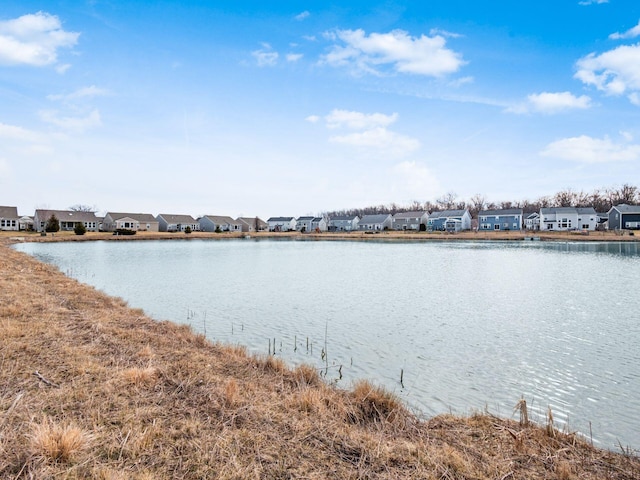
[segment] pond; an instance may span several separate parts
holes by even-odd
[[[354,379],[367,378],[394,392],[418,413],[428,416],[445,412],[468,414],[482,409],[506,417],[514,416],[514,406],[522,396],[528,402],[533,419],[543,424],[549,406],[559,427],[582,433],[604,448],[640,448],[640,251],[637,243],[300,241],[284,240],[193,240],[185,241],[123,241],[20,244],[16,248],[55,265],[69,275],[124,300],[155,318],[187,323],[216,341],[244,345],[253,353],[280,356],[291,364],[307,363],[316,366],[329,381],[348,388]]]

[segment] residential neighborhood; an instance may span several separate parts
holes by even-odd
[[[0,206],[0,230],[46,232],[51,219],[58,220],[58,231],[73,231],[79,223],[89,232],[200,232],[299,232],[303,233],[342,232],[422,231],[429,232],[439,231],[452,233],[467,231],[558,231],[633,230],[640,229],[640,205],[622,204],[613,206],[608,212],[597,212],[593,207],[547,207],[525,214],[522,208],[512,208],[479,210],[474,219],[468,209],[417,211],[363,215],[303,216],[273,216],[265,221],[257,217],[239,217],[235,219],[222,215],[206,215],[196,218],[187,214],[176,214],[126,213],[107,212],[103,218],[90,211],[37,209],[32,215],[19,215],[16,206]]]

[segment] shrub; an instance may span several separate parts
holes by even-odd
[[[135,230],[123,229],[117,229],[114,231],[114,235],[135,235],[136,233],[136,231]]]
[[[220,233],[223,231],[221,230],[219,225],[216,225],[215,232],[216,233]]]
[[[45,231],[50,233],[54,232],[58,232],[60,229],[60,225],[59,221],[55,215],[56,214],[52,214],[47,221],[45,225]]]
[[[81,222],[79,222],[75,224],[74,229],[74,233],[77,235],[83,235],[86,233],[86,229],[85,225]]]
[[[186,226],[184,230],[185,235],[186,234],[188,234],[192,233],[192,230],[190,226]]]

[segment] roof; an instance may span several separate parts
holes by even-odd
[[[541,215],[537,212],[532,212],[525,218],[529,219],[533,219],[538,217]]]
[[[97,222],[98,220],[94,212],[88,212],[68,210],[58,210],[36,209],[36,215],[41,219],[48,219],[54,214],[59,221],[69,222],[67,221],[84,222]]]
[[[311,221],[316,217],[310,216],[300,216],[302,217],[298,217],[297,221]]]
[[[430,214],[429,218],[432,219],[444,218],[453,217],[461,217],[468,211],[466,210],[446,210],[442,211],[435,211]]]
[[[619,205],[613,207],[610,211],[614,209],[622,213],[636,214],[640,214],[640,205],[619,204]]]
[[[378,223],[382,223],[392,216],[389,214],[379,214],[377,215],[364,215],[360,221],[359,223],[361,224],[365,224],[369,223],[373,224]]]
[[[108,212],[106,216],[109,216],[115,221],[126,218],[130,218],[139,222],[146,223],[150,223],[157,222],[156,218],[151,214],[139,213],[124,213]]]
[[[330,217],[329,221],[352,221],[360,218],[356,215],[343,215],[341,216],[336,216]]]
[[[597,213],[593,207],[578,207],[580,208],[572,207],[550,207],[548,208],[541,208],[540,210],[541,214],[556,214],[561,213],[570,214],[574,213],[581,214],[591,214],[595,215]]]
[[[295,219],[293,218],[295,217],[270,217],[268,220],[268,222],[289,222]]]
[[[402,212],[396,213],[393,217],[395,218],[393,219],[408,218],[418,218],[423,216],[428,213],[425,211],[411,211],[409,212]]]
[[[1,206],[0,207],[0,217],[3,218],[18,218],[17,207]]]
[[[235,220],[231,217],[227,216],[225,216],[205,215],[205,216],[201,218],[207,218],[215,224],[241,225],[243,223],[239,220]]]
[[[258,225],[261,226],[266,226],[267,224],[268,223],[258,217],[240,217],[236,220],[242,222],[243,222],[251,226],[255,226],[256,219],[257,219]]]
[[[509,209],[505,209],[483,210],[479,211],[478,214],[480,216],[484,216],[517,215],[522,215],[524,211],[520,208],[511,208]]]
[[[314,217],[312,220],[313,223],[315,223],[323,221],[325,219],[322,217]]]
[[[161,216],[166,223],[171,224],[192,224],[197,222],[192,216],[188,215],[161,214],[158,214],[158,220]]]

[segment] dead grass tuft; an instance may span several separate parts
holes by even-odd
[[[317,369],[307,364],[303,364],[296,367],[294,371],[294,376],[296,380],[299,384],[306,385],[318,385],[321,383],[321,379]]]
[[[396,396],[379,386],[375,386],[367,380],[361,380],[356,383],[351,394],[353,401],[352,407],[348,412],[348,418],[352,423],[361,424],[367,424],[391,421],[392,422],[398,418],[400,414],[406,411],[400,401]]]
[[[138,386],[149,386],[155,383],[158,378],[158,370],[154,367],[149,366],[143,368],[139,367],[135,367],[127,369],[122,372],[122,377],[127,384]]]
[[[237,404],[239,397],[239,389],[237,381],[233,378],[227,379],[224,389],[224,395],[223,397],[225,406],[229,407],[233,407]]]
[[[32,432],[30,436],[31,452],[34,456],[43,458],[45,461],[60,462],[69,462],[75,457],[79,456],[82,452],[88,448],[91,439],[91,435],[72,424],[56,424],[52,419],[45,418],[41,423],[32,425]]]

